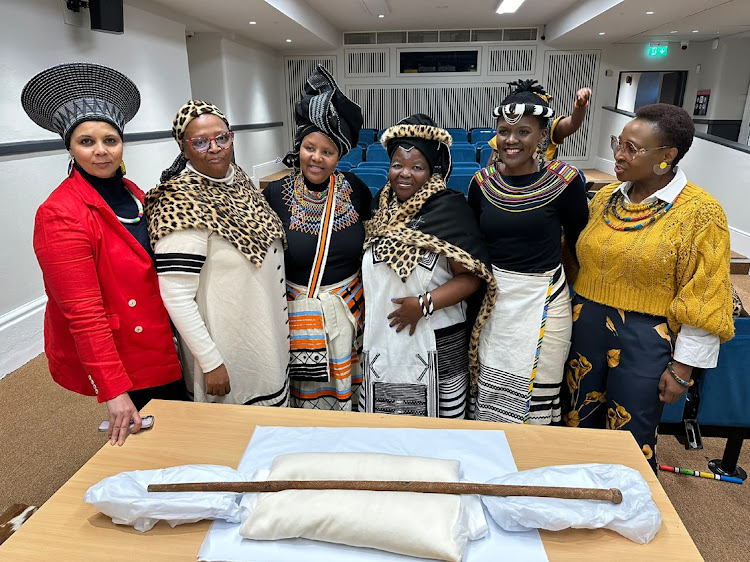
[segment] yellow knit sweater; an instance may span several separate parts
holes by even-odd
[[[603,215],[605,205],[619,183],[611,184],[601,189],[591,202],[588,223],[577,241],[577,252],[580,268],[574,287],[576,292],[587,299],[613,307],[667,318],[670,327],[676,334],[684,323],[718,335],[722,342],[733,338],[732,300],[729,277],[730,241],[726,218],[720,204],[704,190],[688,182],[669,211],[648,226],[635,231],[617,231],[606,224]],[[628,204],[626,212],[619,210],[620,216],[639,216],[644,214],[647,204]],[[630,224],[619,220],[609,213],[608,217],[614,226]]]

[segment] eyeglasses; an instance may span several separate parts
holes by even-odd
[[[234,136],[234,131],[228,131],[214,137],[198,137],[190,138],[189,142],[193,149],[200,153],[207,152],[211,146],[211,142],[215,141],[219,149],[225,149],[230,145]]]
[[[663,146],[652,148],[636,148],[632,142],[628,141],[621,143],[618,137],[611,135],[611,147],[614,157],[621,149],[624,153],[626,162],[632,161],[636,156],[640,156],[650,151],[667,148],[671,148],[667,146]]]

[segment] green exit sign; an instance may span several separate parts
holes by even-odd
[[[650,45],[648,51],[648,57],[663,57],[667,55],[668,51],[668,45],[660,45]]]

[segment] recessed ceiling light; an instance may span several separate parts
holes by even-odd
[[[605,35],[605,32],[599,32],[600,37],[601,36]]]
[[[248,23],[251,25],[254,25],[258,22],[254,21],[249,21]]]
[[[647,11],[646,14],[648,15],[652,15],[655,13],[652,11]]]
[[[512,13],[516,12],[521,5],[525,0],[502,0],[496,11],[497,14]]]
[[[380,14],[379,13],[378,18],[382,18],[381,19],[385,17],[385,15],[384,14]]]
[[[691,31],[693,32],[691,33],[697,33],[700,31],[696,29]]]
[[[291,43],[292,41],[291,39],[287,39],[285,40],[287,43]]]
[[[677,33],[678,33],[678,30],[673,30],[669,32],[672,34]]]

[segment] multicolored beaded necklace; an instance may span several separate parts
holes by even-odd
[[[607,225],[611,228],[618,231],[628,231],[639,230],[649,225],[657,220],[672,208],[679,195],[670,203],[665,202],[660,200],[656,200],[646,206],[646,212],[641,215],[633,217],[625,216],[620,215],[617,210],[618,207],[627,212],[628,210],[624,201],[624,193],[618,189],[609,197],[603,211],[603,217]],[[610,213],[617,219],[623,222],[639,224],[617,226],[608,217]]]
[[[290,211],[290,229],[317,236],[329,193],[332,189],[336,190],[336,199],[334,211],[334,231],[339,231],[357,222],[359,216],[352,203],[350,197],[353,190],[343,174],[336,172],[332,175],[329,187],[319,192],[313,191],[306,187],[303,174],[299,172],[289,176],[282,190],[282,196]]]
[[[578,173],[576,169],[559,161],[552,161],[538,179],[530,184],[522,186],[515,186],[508,183],[497,169],[493,166],[481,170],[474,175],[483,194],[492,205],[507,212],[521,212],[533,210],[542,207],[559,196]]]
[[[140,201],[131,191],[126,188],[126,189],[136,204],[138,213],[136,217],[132,219],[124,218],[120,217],[116,215],[119,221],[124,224],[139,224],[143,218],[144,214],[144,207]]]

